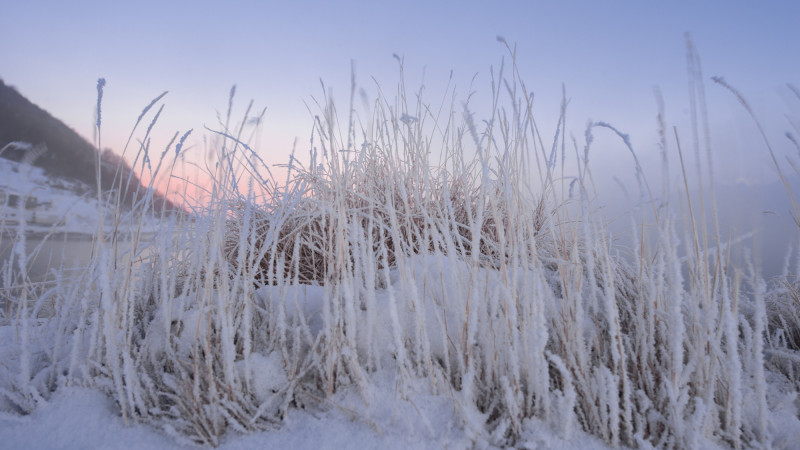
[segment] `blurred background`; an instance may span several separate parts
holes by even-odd
[[[698,186],[695,147],[700,148],[705,183],[710,159],[716,185],[721,222],[733,239],[756,229],[752,249],[768,273],[780,272],[788,246],[797,243],[797,227],[792,220],[787,196],[754,121],[732,93],[711,81],[710,76],[721,76],[744,96],[762,125],[777,157],[798,193],[796,177],[786,158],[798,158],[798,150],[784,133],[799,134],[800,96],[789,87],[798,84],[800,44],[800,3],[792,1],[757,2],[551,2],[547,1],[261,2],[149,1],[132,2],[82,1],[7,2],[3,5],[4,25],[0,29],[0,77],[8,86],[61,121],[92,144],[96,140],[97,78],[107,80],[102,105],[102,146],[119,156],[142,109],[165,90],[165,107],[152,134],[152,151],[159,155],[175,134],[193,130],[185,142],[184,165],[202,167],[213,162],[214,138],[203,127],[220,130],[225,119],[231,87],[236,85],[232,121],[241,121],[251,98],[254,112],[266,109],[263,122],[246,124],[253,147],[268,164],[286,163],[293,147],[302,161],[307,156],[314,114],[326,95],[334,97],[342,116],[346,111],[354,73],[358,93],[355,106],[363,109],[359,96],[395,98],[402,70],[408,92],[416,93],[423,84],[423,101],[438,105],[455,93],[458,109],[471,93],[470,108],[479,120],[491,115],[491,83],[504,59],[508,68],[511,54],[499,35],[515,50],[519,73],[534,96],[534,111],[546,148],[555,135],[565,92],[567,101],[566,130],[582,148],[587,122],[606,121],[627,136],[659,198],[663,166],[659,134],[657,89],[663,99],[670,184],[676,191],[683,186],[672,131],[675,126],[680,136],[692,191]],[[608,129],[595,129],[590,159],[600,207],[623,233],[631,227],[625,213],[640,205],[633,158],[622,140]],[[708,133],[693,115],[687,57],[687,32],[700,56],[702,81],[708,115]],[[129,165],[138,145],[124,155]]]

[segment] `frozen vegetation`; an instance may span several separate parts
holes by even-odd
[[[17,275],[15,286],[5,291],[0,319],[0,436],[22,443],[38,420],[50,429],[107,411],[116,415],[103,430],[88,424],[89,435],[71,436],[86,445],[105,445],[91,439],[115,430],[120,439],[138,429],[139,445],[282,446],[603,448],[796,447],[800,442],[797,393],[800,388],[800,286],[791,260],[781,278],[765,281],[748,262],[736,267],[728,260],[729,238],[712,232],[716,219],[709,193],[698,180],[652,192],[636,160],[643,202],[637,214],[643,224],[627,242],[613,241],[604,218],[594,211],[591,160],[593,133],[616,133],[624,146],[629,138],[606,123],[590,123],[581,142],[568,143],[564,108],[553,141],[547,144],[533,117],[532,100],[512,61],[493,73],[491,109],[473,112],[460,98],[430,105],[400,84],[394,97],[375,98],[368,115],[338,114],[331,98],[318,107],[308,159],[291,157],[286,180],[275,180],[243,140],[240,127],[224,124],[207,202],[187,215],[165,214],[152,241],[115,234],[115,221],[101,221],[94,236],[92,258],[84,273],[34,289],[25,282],[26,253],[17,246],[6,270]],[[706,150],[685,147],[661,122],[662,149],[689,158]],[[182,150],[180,142],[165,150],[157,169],[166,170]],[[135,204],[140,217],[154,209],[147,196]],[[692,180],[684,166],[670,168]],[[57,436],[41,445],[63,445]],[[681,188],[683,199],[668,193]]]

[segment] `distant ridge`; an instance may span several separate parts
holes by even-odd
[[[97,185],[95,166],[97,149],[65,124],[28,100],[12,87],[7,85],[0,78],[0,148],[11,142],[26,142],[36,145],[44,144],[48,150],[36,158],[33,164],[41,168],[49,175],[79,180],[95,190]],[[121,179],[126,181],[131,174],[131,182],[125,190],[126,194],[122,201],[125,206],[131,206],[135,192],[140,192],[137,198],[141,198],[145,189],[138,178],[121,158],[108,151],[104,151],[101,172],[101,188],[106,191],[119,187],[119,180],[116,186],[112,186],[118,171],[122,175]],[[163,206],[170,211],[180,211],[178,207],[160,194],[154,193],[154,205],[158,210]],[[25,156],[24,152],[11,150],[3,153],[0,157],[21,161]]]

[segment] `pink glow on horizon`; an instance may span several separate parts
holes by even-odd
[[[151,182],[156,191],[165,196],[176,205],[189,210],[206,207],[210,204],[213,195],[219,197],[233,194],[230,192],[224,193],[220,190],[230,189],[230,183],[218,179],[218,175],[211,173],[206,169],[193,164],[182,164],[178,163],[170,172],[165,172],[154,180],[147,174],[141,174],[141,181],[144,186],[149,186]],[[249,182],[253,177],[240,169],[236,175],[240,195],[254,198],[257,202],[264,199],[270,195],[269,189],[257,181]],[[270,167],[270,171],[275,177],[274,182],[279,186],[285,183],[286,177],[286,169],[282,167]],[[247,191],[252,187],[252,192]],[[218,191],[214,193],[215,187]]]

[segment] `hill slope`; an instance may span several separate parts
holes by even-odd
[[[44,144],[48,150],[33,162],[34,166],[41,167],[47,174],[57,177],[74,179],[96,189],[96,165],[97,149],[65,124],[28,100],[12,87],[7,85],[0,78],[0,148],[11,142],[19,141],[31,143],[35,145]],[[107,151],[103,155],[103,164],[101,168],[101,189],[106,190],[117,188],[113,185],[118,169],[123,175],[122,179],[127,179],[131,172],[130,168],[118,157]],[[122,203],[129,206],[136,191],[144,188],[134,173]],[[165,202],[168,210],[178,210],[172,202],[157,194],[154,199],[157,209]],[[18,161],[24,156],[23,152],[11,150],[3,152],[2,157]]]

